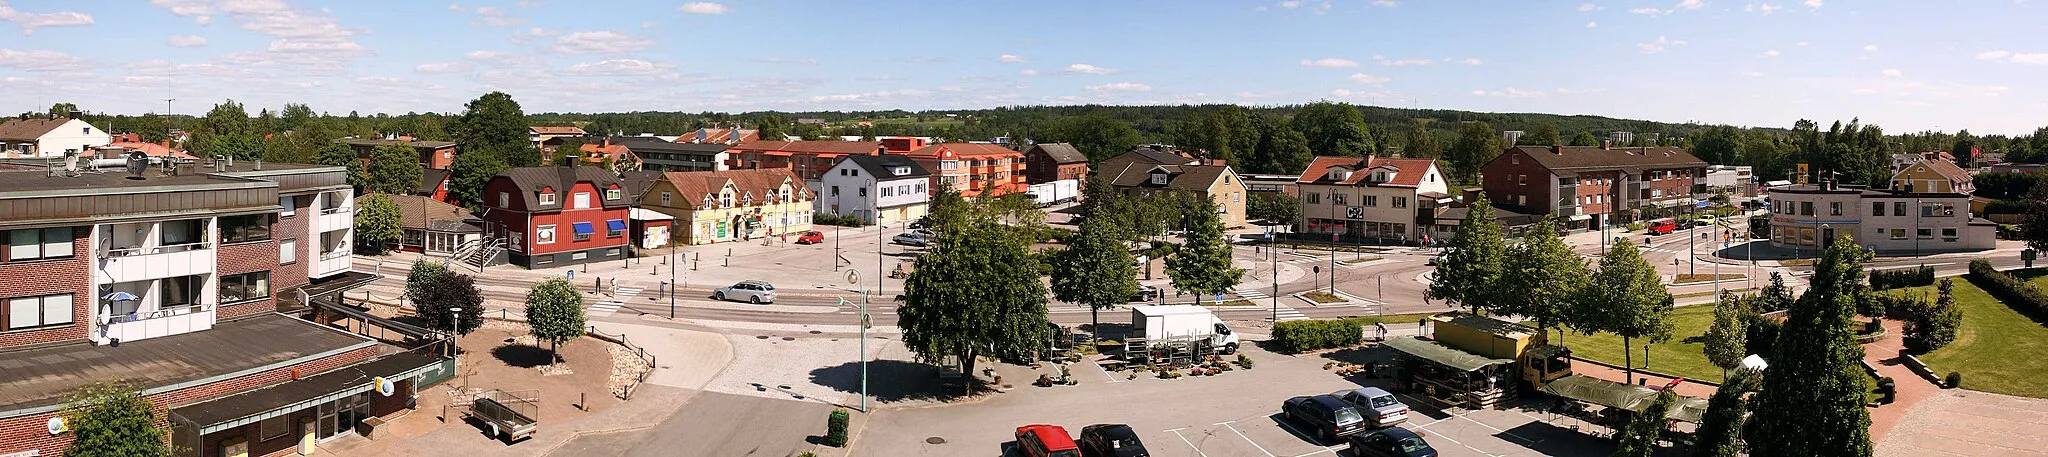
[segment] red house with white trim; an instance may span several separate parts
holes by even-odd
[[[511,168],[493,177],[486,185],[482,194],[483,211],[478,215],[484,222],[484,236],[505,241],[506,262],[529,268],[545,268],[625,258],[630,248],[629,210],[634,198],[619,177],[602,168],[583,166]]]

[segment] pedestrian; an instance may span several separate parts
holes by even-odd
[[[1388,329],[1384,322],[1376,322],[1375,324],[1379,340],[1386,340],[1388,333]]]

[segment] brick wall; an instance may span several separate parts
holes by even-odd
[[[294,369],[307,376],[362,362],[377,354],[378,346],[369,346],[355,350],[301,363],[295,365],[174,391],[157,393],[148,396],[159,419],[159,426],[168,428],[167,410],[217,397],[235,394],[268,386],[290,379]],[[44,413],[18,417],[0,418],[0,454],[37,450],[43,455],[61,455],[64,448],[70,444],[71,434],[49,435],[46,428],[47,421],[62,411]]]
[[[64,341],[82,340],[88,337],[89,311],[96,298],[91,292],[92,263],[90,257],[90,225],[73,228],[73,258],[0,263],[0,300],[17,297],[72,293],[74,302],[72,324],[67,326],[11,332],[0,332],[0,348]],[[5,255],[7,241],[4,236],[0,236],[0,255]]]
[[[278,270],[279,239],[289,233],[279,231],[284,224],[277,223],[277,218],[273,217],[271,238],[264,241],[224,244],[219,247],[216,271],[217,278],[261,271],[271,271],[270,284],[271,294],[269,298],[223,305],[218,308],[218,318],[225,319],[276,310],[275,297],[278,291],[285,289],[289,284],[305,284],[306,278],[304,263],[309,259],[300,259],[296,266],[300,271],[297,282],[291,283],[289,277]],[[290,219],[291,223],[300,225],[298,233],[303,233],[306,219],[313,216],[302,211],[298,215]]]

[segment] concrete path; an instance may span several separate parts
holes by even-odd
[[[657,367],[646,383],[688,389],[701,389],[728,366],[734,358],[734,349],[723,334],[656,326],[613,322],[593,321],[592,325],[607,335],[624,334],[633,344],[644,348],[656,357]]]
[[[1870,413],[1872,423],[1870,432],[1873,442],[1883,442],[1887,436],[1916,404],[1940,393],[1941,388],[1919,376],[1904,364],[1902,322],[1887,319],[1883,323],[1886,333],[1885,338],[1862,346],[1865,354],[1864,360],[1874,366],[1880,375],[1894,378],[1897,395],[1894,403],[1872,409]]]

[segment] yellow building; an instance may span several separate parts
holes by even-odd
[[[675,217],[678,222],[672,236],[677,244],[697,245],[728,241],[740,241],[802,233],[811,230],[814,196],[788,168],[716,171],[666,172],[641,195],[641,206]]]
[[[1949,161],[1940,159],[1922,159],[1903,168],[1891,178],[1892,190],[1923,193],[1971,193],[1973,189],[1972,178],[1968,173]]]

